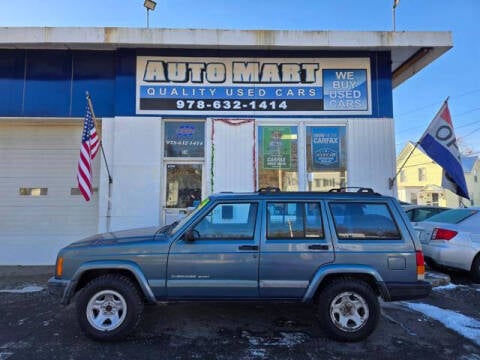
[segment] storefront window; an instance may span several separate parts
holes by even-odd
[[[166,178],[167,182],[166,187],[166,208],[184,208],[193,207],[199,205],[201,200],[202,174],[202,164],[168,164]]]
[[[165,136],[164,145],[165,157],[188,157],[192,158],[204,157],[204,122],[190,122],[168,121],[165,124]]]
[[[327,191],[331,189],[346,186],[346,178],[347,174],[346,163],[346,131],[344,126],[323,126],[321,127],[307,127],[306,151],[307,157],[307,171],[308,189],[311,191]]]
[[[258,157],[259,181],[259,187],[267,187],[271,186],[280,188],[283,191],[298,191],[298,156],[297,133],[297,127],[293,126],[263,126],[258,128],[259,153]]]

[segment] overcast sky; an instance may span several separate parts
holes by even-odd
[[[463,149],[468,149],[480,156],[480,0],[401,0],[396,10],[396,31],[453,31],[454,48],[416,75],[394,90],[394,110],[397,152],[409,141],[417,141],[445,99],[450,96],[449,105],[457,137]],[[388,31],[392,30],[392,10],[393,0],[293,0],[157,0],[157,7],[150,15],[150,27],[166,28],[259,29]],[[32,0],[14,1],[0,0],[0,26],[85,26],[146,27],[146,11],[141,0],[84,0],[80,1],[52,0]]]

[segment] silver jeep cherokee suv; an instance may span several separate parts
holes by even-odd
[[[431,287],[424,280],[424,261],[421,247],[405,214],[395,198],[380,195],[362,187],[356,192],[345,192],[344,188],[326,192],[282,192],[275,188],[266,188],[254,193],[221,193],[208,197],[189,215],[179,222],[159,228],[136,229],[95,235],[61,249],[57,258],[55,276],[49,280],[49,292],[61,297],[62,304],[68,304],[75,295],[79,325],[86,335],[96,340],[108,341],[122,338],[134,329],[140,321],[144,303],[212,300],[221,301],[258,300],[314,303],[319,323],[330,338],[342,341],[359,341],[370,335],[377,325],[380,313],[379,296],[386,301],[422,298],[429,294]]]

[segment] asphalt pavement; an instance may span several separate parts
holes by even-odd
[[[81,332],[76,322],[74,304],[64,307],[45,290],[47,280],[53,273],[53,267],[0,267],[0,360],[31,359],[170,359],[387,359],[436,359],[480,360],[480,285],[472,283],[465,273],[450,273],[453,283],[437,287],[428,298],[410,302],[382,303],[382,314],[377,330],[365,341],[349,344],[332,341],[325,337],[314,316],[314,306],[298,304],[230,303],[183,303],[146,307],[144,318],[136,332],[123,341],[115,343],[100,343],[89,340]],[[440,276],[444,281],[449,278],[436,274],[436,282]]]

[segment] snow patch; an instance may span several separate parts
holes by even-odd
[[[266,350],[264,349],[251,349],[249,350],[250,356],[254,357],[265,358],[266,354]]]
[[[467,355],[463,355],[458,359],[461,360],[480,360],[480,355],[474,354],[469,354]]]
[[[478,320],[450,310],[446,310],[432,305],[420,303],[410,303],[406,302],[405,305],[411,309],[420,312],[429,317],[440,322],[446,327],[456,332],[462,336],[471,340],[480,346],[480,321]]]
[[[15,353],[7,352],[0,352],[0,360],[5,360],[7,359]]]
[[[300,332],[294,332],[290,333],[286,332],[280,332],[279,336],[269,337],[256,336],[252,335],[247,331],[242,331],[242,337],[246,338],[251,346],[281,346],[292,347],[301,344],[305,342],[309,339],[308,335]]]
[[[434,291],[443,290],[453,290],[459,287],[460,286],[450,283],[447,285],[434,287],[433,289]]]
[[[20,289],[4,289],[0,290],[0,293],[30,293],[42,291],[44,290],[44,287],[33,285],[29,285],[31,286],[26,286]]]

